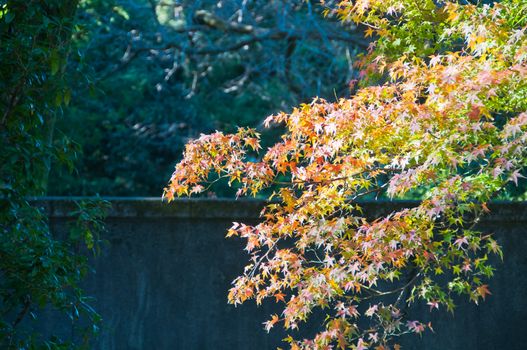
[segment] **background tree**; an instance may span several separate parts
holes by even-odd
[[[348,95],[348,83],[358,75],[352,66],[354,57],[369,44],[360,33],[363,28],[322,17],[319,3],[300,1],[135,1],[128,0],[99,1],[82,1],[78,13],[80,30],[74,34],[74,52],[81,51],[81,59],[74,55],[67,66],[72,95],[64,120],[58,122],[58,129],[65,131],[83,147],[84,153],[77,163],[78,173],[71,175],[67,172],[53,174],[50,191],[54,194],[87,194],[96,192],[113,195],[157,195],[159,186],[171,173],[170,161],[180,155],[186,142],[204,132],[211,132],[217,129],[234,131],[239,124],[260,127],[265,116],[307,100],[316,95],[330,99]],[[219,188],[215,188],[218,195],[228,193]],[[87,73],[90,80],[81,77]]]
[[[75,253],[75,249],[85,246],[89,249],[95,249],[97,242],[97,233],[102,227],[101,219],[104,214],[104,207],[93,202],[78,203],[78,211],[71,213],[73,219],[78,218],[71,231],[71,238],[58,240],[51,234],[45,213],[29,202],[29,197],[45,194],[51,162],[56,161],[72,166],[72,153],[76,149],[68,139],[55,130],[56,119],[60,117],[63,106],[69,103],[71,93],[64,75],[77,3],[76,1],[0,1],[0,60],[2,64],[0,68],[0,279],[0,347],[4,349],[27,349],[42,346],[46,348],[67,348],[87,344],[87,338],[74,342],[50,334],[42,335],[35,330],[31,320],[37,319],[44,307],[55,309],[69,316],[75,325],[81,316],[86,316],[87,335],[97,329],[98,314],[89,306],[88,299],[79,287],[79,283],[89,269],[84,256]]]
[[[266,205],[258,225],[234,224],[226,236],[240,236],[247,240],[246,249],[252,256],[242,275],[235,280],[228,299],[235,305],[253,298],[258,304],[268,297],[284,304],[283,313],[274,315],[264,325],[268,331],[277,324],[293,330],[309,319],[315,309],[323,309],[326,316],[322,330],[312,338],[303,340],[287,339],[293,349],[327,349],[332,347],[358,349],[397,349],[394,339],[406,333],[421,333],[432,326],[424,320],[408,319],[408,307],[417,302],[428,305],[431,311],[438,309],[454,310],[455,297],[465,296],[476,304],[491,293],[484,281],[492,276],[494,269],[489,262],[490,255],[502,255],[499,246],[489,233],[477,231],[477,222],[488,210],[487,201],[519,184],[526,163],[527,121],[527,63],[527,2],[520,0],[508,0],[490,5],[463,1],[357,0],[330,4],[327,13],[367,27],[365,35],[376,38],[359,64],[363,80],[352,97],[332,103],[319,99],[294,109],[292,113],[280,113],[267,119],[265,124],[280,123],[286,127],[281,140],[256,159],[255,152],[261,149],[259,135],[254,129],[242,128],[231,134],[217,132],[189,142],[164,194],[167,199],[205,191],[214,175],[240,185],[237,195],[253,195],[273,186],[279,187],[270,197],[279,199]],[[413,191],[420,191],[423,200],[416,206],[401,209],[386,216],[368,218],[362,213],[359,199],[374,195],[401,198]]]

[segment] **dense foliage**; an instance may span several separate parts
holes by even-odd
[[[45,194],[49,170],[52,162],[70,165],[76,148],[67,138],[55,131],[54,124],[61,114],[61,108],[69,103],[71,95],[64,75],[77,1],[0,1],[0,117],[0,345],[1,349],[66,348],[87,345],[87,336],[97,330],[98,316],[91,307],[79,284],[89,268],[86,257],[75,252],[81,248],[95,249],[98,242],[97,234],[102,228],[101,220],[104,215],[104,206],[94,202],[78,203],[78,210],[72,213],[71,236],[59,240],[51,234],[46,213],[31,203],[29,197]],[[57,310],[71,319],[73,329],[87,327],[75,343],[56,334],[39,334],[31,321],[39,318],[44,309]],[[77,320],[85,316],[86,321],[79,328]]]
[[[305,1],[212,1],[84,0],[78,10],[78,30],[74,33],[72,53],[80,52],[82,56],[72,55],[67,67],[71,91],[71,101],[63,119],[58,121],[57,128],[64,131],[82,146],[83,154],[76,163],[77,172],[57,171],[51,178],[50,193],[61,195],[85,195],[93,193],[108,195],[158,195],[159,184],[164,183],[172,171],[171,161],[180,155],[186,142],[204,132],[219,130],[235,131],[238,125],[260,127],[265,116],[305,101],[316,95],[332,99],[336,96],[348,96],[348,83],[358,75],[352,66],[354,58],[367,44],[356,25],[343,25],[334,20],[323,18],[319,4]],[[215,188],[216,195],[227,194],[220,188]]]
[[[279,323],[287,329],[295,329],[320,307],[327,315],[323,329],[311,339],[297,340],[288,337],[292,349],[398,349],[393,340],[404,333],[421,333],[432,326],[422,320],[407,319],[405,310],[413,303],[426,303],[432,311],[439,309],[453,310],[455,296],[466,296],[476,304],[490,294],[486,281],[495,271],[487,260],[493,255],[501,255],[500,247],[489,232],[479,232],[477,222],[488,211],[487,202],[519,183],[526,163],[527,121],[527,3],[522,0],[506,0],[490,5],[474,1],[356,0],[329,4],[328,14],[368,27],[364,35],[376,38],[360,62],[362,80],[354,96],[332,103],[319,99],[294,109],[292,113],[282,113],[269,117],[265,122],[284,124],[286,129],[280,141],[256,158],[254,153],[261,149],[259,135],[255,130],[243,128],[232,134],[217,132],[189,142],[164,194],[170,202],[174,197],[204,192],[216,175],[239,185],[238,196],[254,195],[271,186],[279,187],[271,197],[278,199],[265,206],[258,225],[234,224],[226,236],[239,236],[247,240],[246,249],[252,256],[242,275],[235,280],[229,294],[229,302],[237,304],[253,299],[259,304],[268,297],[284,304],[283,311],[264,323],[268,331]],[[372,194],[400,199],[412,191],[420,191],[423,200],[416,206],[371,219],[362,213],[358,200]]]

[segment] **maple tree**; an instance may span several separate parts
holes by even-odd
[[[254,195],[272,186],[278,187],[261,213],[261,222],[256,225],[233,224],[226,236],[239,236],[247,240],[246,249],[252,256],[242,275],[234,280],[228,298],[234,305],[253,299],[259,304],[268,297],[284,304],[283,312],[264,323],[266,331],[278,324],[294,330],[319,307],[329,314],[322,330],[311,339],[298,340],[288,337],[292,349],[397,349],[392,338],[405,333],[422,333],[432,324],[405,318],[405,307],[421,301],[433,309],[453,310],[455,295],[465,295],[476,304],[490,294],[486,281],[495,271],[488,261],[490,255],[501,255],[500,247],[490,233],[478,231],[477,223],[488,210],[486,203],[511,185],[517,185],[526,162],[527,122],[527,36],[527,1],[508,0],[490,5],[464,1],[358,0],[341,1],[327,12],[367,27],[365,35],[375,38],[359,63],[362,78],[353,96],[333,103],[317,99],[292,111],[268,117],[265,124],[282,123],[287,128],[281,140],[255,160],[253,153],[260,149],[259,133],[243,127],[235,134],[214,133],[190,142],[164,193],[166,199],[203,192],[212,177],[227,178],[230,183],[239,183],[238,196]],[[361,212],[359,199],[380,194],[396,200],[417,189],[423,192],[420,204],[371,219]]]

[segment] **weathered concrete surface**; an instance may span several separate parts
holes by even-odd
[[[94,262],[96,274],[89,277],[86,283],[87,293],[96,297],[95,306],[104,319],[104,328],[96,349],[273,349],[284,344],[280,341],[285,335],[280,329],[267,334],[262,328],[262,323],[276,307],[272,302],[258,309],[251,303],[236,308],[226,303],[226,296],[231,282],[242,270],[248,258],[239,239],[225,239],[224,234],[233,221],[255,222],[263,203],[256,201],[208,200],[184,200],[166,204],[157,199],[112,199],[113,209],[107,220],[108,232],[102,237],[110,243]],[[426,305],[417,310],[433,321],[435,333],[425,333],[422,337],[411,335],[401,339],[405,349],[459,349],[476,350],[527,349],[525,334],[527,328],[527,205],[523,203],[498,203],[491,208],[493,213],[482,222],[483,230],[494,233],[504,250],[504,263],[497,263],[497,272],[490,284],[492,295],[478,307],[463,300],[453,316],[443,310],[429,314]],[[62,198],[38,202],[50,213],[52,229],[59,233],[65,230],[66,215],[72,203]],[[363,204],[368,213],[384,213],[412,203],[400,203],[380,202]]]

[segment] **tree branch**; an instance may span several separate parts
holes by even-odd
[[[190,55],[206,55],[219,54],[238,50],[247,45],[251,45],[260,42],[269,40],[280,41],[278,40],[304,39],[308,38],[314,40],[323,39],[320,33],[315,31],[304,32],[298,31],[272,30],[263,30],[254,32],[259,34],[254,34],[246,38],[229,45],[223,46],[213,46],[197,49],[186,48],[177,43],[173,42],[160,47],[143,47],[135,48],[133,51],[137,53],[153,50],[160,51],[175,49]],[[347,42],[365,48],[368,46],[368,42],[353,35],[345,35],[334,33],[324,36],[331,40]]]

